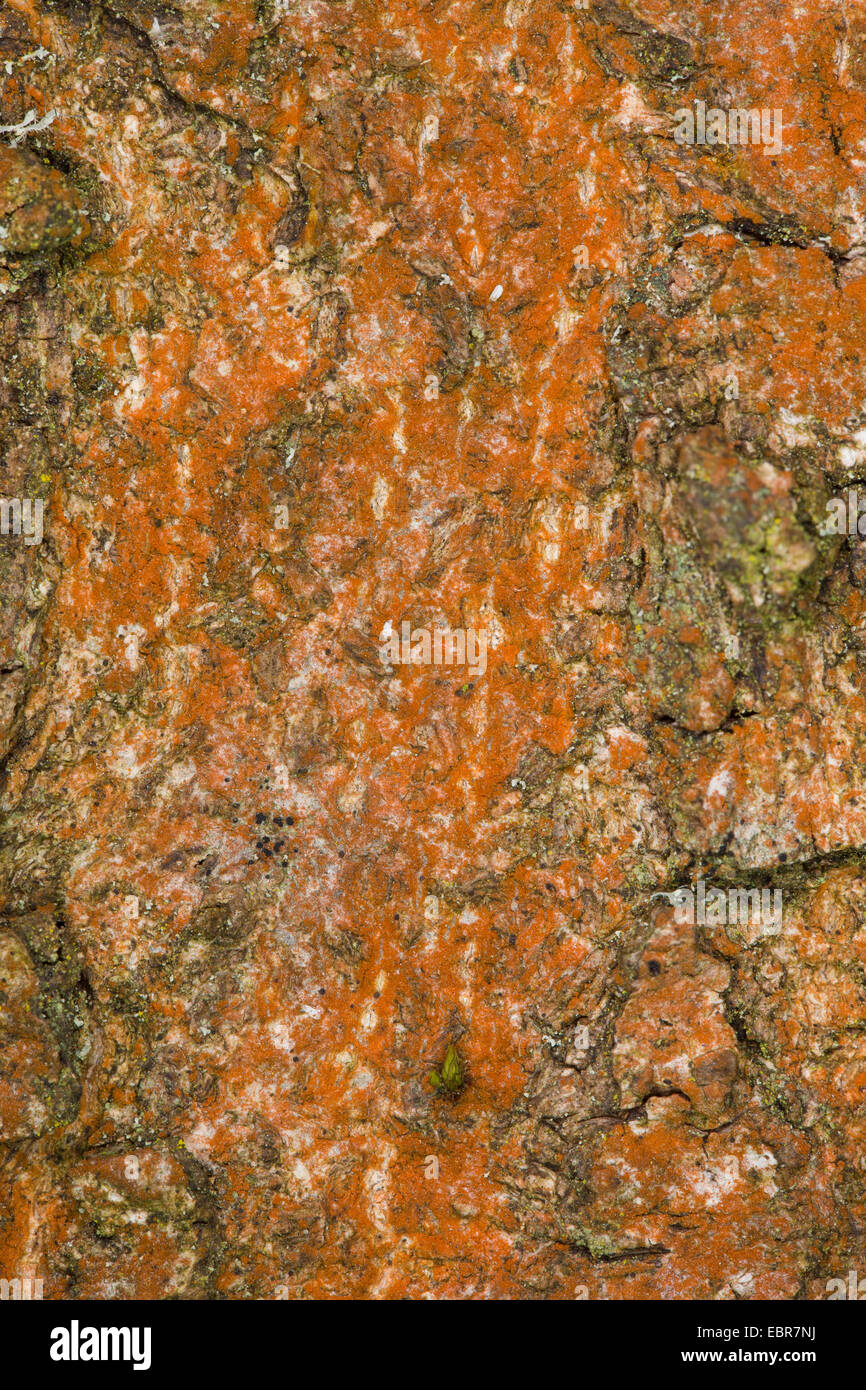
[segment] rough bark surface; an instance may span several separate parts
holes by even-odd
[[[866,1221],[866,551],[859,536],[827,532],[827,501],[866,486],[866,16],[855,3],[507,0],[1,0],[0,22],[0,443],[4,498],[45,499],[44,538],[0,537],[0,748],[5,819],[0,850],[0,1275],[43,1277],[47,1298],[826,1298],[827,1281],[863,1264]],[[404,623],[486,633],[487,670],[391,662],[381,634]],[[678,144],[677,109],[780,109],[784,146]],[[720,888],[781,891],[782,922],[681,921],[672,892],[702,880]]]

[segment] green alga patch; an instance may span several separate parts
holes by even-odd
[[[454,1097],[464,1088],[466,1076],[465,1067],[455,1045],[451,1043],[447,1048],[444,1059],[439,1070],[434,1069],[430,1072],[429,1079],[431,1085],[442,1094]]]

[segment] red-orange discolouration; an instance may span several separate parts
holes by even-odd
[[[0,22],[0,125],[56,115],[27,145],[32,209],[0,256],[5,461],[12,489],[47,499],[45,547],[9,549],[2,636],[4,792],[11,827],[0,857],[0,972],[2,1192],[0,1269],[45,1278],[47,1297],[816,1298],[853,1260],[866,1214],[863,900],[866,568],[855,543],[819,532],[826,505],[866,464],[861,274],[866,28],[849,18],[842,38],[817,5],[782,6],[793,53],[778,71],[779,19],[755,6],[594,5],[308,5],[198,0],[160,18],[134,0],[92,14],[10,0]],[[676,108],[726,89],[738,106],[783,108],[784,149],[681,147],[672,136]],[[701,878],[730,888],[781,887],[782,922],[682,922],[662,897]],[[409,630],[484,633],[484,667],[393,661],[384,634]],[[466,1069],[453,1097],[429,1083],[452,1042]]]

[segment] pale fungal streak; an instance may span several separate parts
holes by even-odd
[[[40,119],[37,119],[35,110],[31,109],[27,113],[22,121],[16,124],[5,126],[0,126],[0,134],[10,134],[15,137],[9,142],[12,147],[16,147],[30,134],[44,130],[53,123],[59,113],[53,109]]]

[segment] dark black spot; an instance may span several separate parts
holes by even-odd
[[[648,963],[648,967],[650,975],[656,976],[660,974],[662,968],[659,962],[652,958]]]

